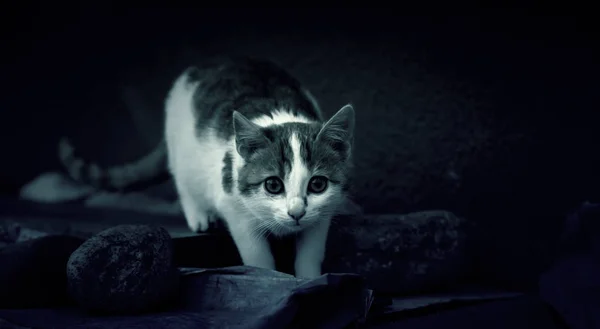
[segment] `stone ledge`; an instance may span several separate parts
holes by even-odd
[[[397,293],[418,293],[452,284],[461,278],[468,271],[469,263],[466,254],[466,221],[447,211],[436,210],[404,214],[366,215],[359,217],[340,217],[335,220],[330,233],[327,256],[324,265],[324,272],[358,273],[366,277],[371,287],[376,290]],[[230,237],[221,230],[216,230],[212,233],[196,234],[189,232],[184,220],[178,217],[142,214],[128,211],[92,209],[74,206],[37,206],[32,208],[24,205],[12,209],[2,208],[0,215],[0,247],[8,242],[21,241],[45,235],[63,234],[87,238],[105,229],[122,224],[145,224],[163,226],[175,240],[176,262],[183,266],[209,267],[239,265],[239,257]],[[284,247],[275,254],[277,259],[285,258],[284,263],[291,263],[286,254],[290,248]],[[201,253],[207,250],[219,250],[218,259],[210,253]],[[282,271],[289,272],[289,267]]]
[[[328,244],[328,256],[323,269],[338,272],[353,272],[365,276],[374,290],[399,293],[418,293],[452,284],[461,279],[468,269],[469,263],[466,253],[467,222],[450,212],[441,210],[433,210],[403,214],[368,215],[361,218],[347,219],[340,219],[335,222]]]

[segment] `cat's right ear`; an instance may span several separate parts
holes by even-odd
[[[252,155],[255,151],[268,145],[269,141],[263,132],[261,127],[252,122],[239,112],[235,111],[233,113],[233,125],[237,152],[245,159]]]

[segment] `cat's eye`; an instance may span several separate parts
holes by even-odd
[[[315,176],[309,181],[308,188],[309,192],[314,193],[322,193],[326,189],[328,185],[328,181],[326,177],[320,176]]]
[[[279,194],[283,192],[284,188],[283,182],[278,178],[276,177],[270,177],[265,180],[264,185],[266,191],[272,194]]]

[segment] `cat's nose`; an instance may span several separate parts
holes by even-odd
[[[306,211],[303,209],[300,211],[293,212],[289,210],[288,211],[288,215],[295,220],[298,221],[305,215]]]
[[[295,197],[297,198],[293,198],[288,201],[288,215],[295,220],[298,221],[305,215],[306,211],[304,200],[301,198]]]

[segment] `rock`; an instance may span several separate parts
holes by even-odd
[[[175,295],[179,281],[179,273],[172,263],[173,248],[171,238],[165,228],[142,225],[121,225],[103,231],[92,237],[80,246],[70,257],[67,265],[68,289],[71,296],[85,309],[95,312],[113,314],[138,313],[152,310],[161,305]]]
[[[73,302],[67,296],[67,287],[66,264],[71,254],[82,244],[84,240],[76,237],[56,235],[37,238],[8,245],[0,250],[0,308],[8,308],[61,307]]]
[[[466,274],[468,265],[466,252],[466,222],[447,211],[426,211],[400,215],[370,215],[354,218],[349,217],[336,219],[330,231],[327,255],[323,266],[324,272],[348,272],[362,274],[367,280],[369,288],[382,292],[403,294],[423,292],[454,284]]]
[[[467,252],[467,222],[450,212],[434,210],[404,214],[376,215],[372,214],[338,217],[334,220],[328,240],[327,253],[323,268],[324,273],[356,273],[365,277],[369,288],[386,293],[404,294],[434,291],[459,283],[471,270]],[[211,233],[192,237],[175,239],[176,258],[180,267],[215,267],[241,265],[241,261],[233,242],[228,235]],[[295,242],[292,238],[270,238],[271,249],[275,257],[278,271],[294,274],[294,264]],[[187,251],[191,249],[198,250],[220,250],[218,255],[204,254],[191,257]]]

